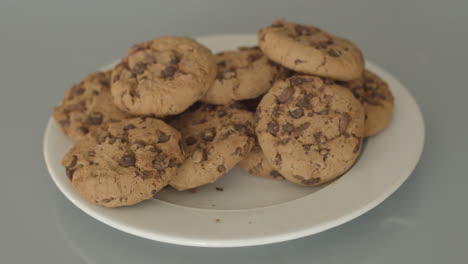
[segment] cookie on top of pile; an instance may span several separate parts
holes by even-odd
[[[353,166],[362,150],[363,138],[378,134],[387,127],[392,117],[394,102],[390,88],[379,76],[365,69],[364,58],[359,48],[352,42],[315,27],[288,22],[281,19],[258,31],[258,47],[246,47],[214,54],[206,47],[192,39],[184,37],[167,36],[134,45],[123,59],[110,71],[92,73],[67,91],[60,105],[54,109],[53,116],[63,131],[74,141],[74,145],[64,157],[62,163],[73,187],[87,200],[100,206],[113,207],[132,205],[151,198],[164,187],[169,186],[179,191],[188,190],[214,182],[237,165],[253,175],[292,182],[300,185],[313,186],[329,182],[342,175]]]

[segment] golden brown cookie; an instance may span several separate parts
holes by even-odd
[[[226,105],[235,101],[255,98],[265,93],[271,86],[281,69],[278,65],[273,64],[262,52],[258,47],[250,47],[252,48],[243,47],[236,51],[227,51],[216,54],[215,58],[217,65],[217,74],[216,79],[213,85],[204,96],[201,101],[212,104],[221,104]]]
[[[276,81],[270,91],[265,95],[257,108],[256,117],[257,121],[256,130],[258,141],[270,165],[288,180],[300,184],[312,186],[327,182],[341,175],[353,165],[361,150],[361,143],[364,131],[364,109],[360,103],[347,88],[338,85],[325,83],[323,78],[311,76],[294,76],[284,80]]]
[[[228,172],[249,153],[254,143],[253,113],[247,111],[226,106],[218,106],[203,104],[197,109],[192,109],[176,118],[170,123],[181,132],[187,147],[188,156],[177,172],[176,177],[170,182],[170,186],[180,191],[195,188],[215,181]]]
[[[363,78],[349,82],[348,85],[357,99],[361,102],[364,107],[366,115],[365,118],[365,136],[370,136],[378,134],[386,128],[392,119],[394,106],[394,98],[387,83],[374,73],[368,70],[364,72]]]
[[[214,82],[216,73],[216,66],[214,58],[209,49],[189,38],[181,37],[166,36],[136,45],[131,48],[127,56],[115,68],[112,73],[112,80],[111,89],[115,104],[120,108],[130,113],[145,115],[153,114],[159,117],[181,113],[204,95]]]
[[[357,46],[350,41],[333,35],[318,28],[312,26],[290,23],[283,19],[274,22],[271,26],[266,27],[259,30],[258,35],[259,46],[268,58],[290,69],[299,72],[321,76],[345,81],[357,79],[362,75],[364,67],[364,61],[362,53]]]
[[[167,185],[174,176],[179,165],[183,162],[185,146],[181,140],[181,136],[179,132],[162,121],[154,118],[134,118],[116,122],[110,122],[77,141],[70,151],[66,154],[62,162],[71,181],[72,186],[86,199],[93,203],[107,207],[114,207],[130,205],[152,198],[154,194]]]
[[[130,117],[130,114],[123,111],[118,108],[113,104],[109,86],[110,78],[110,71],[105,72],[95,72],[89,75],[79,83],[74,85],[67,91],[62,100],[61,104],[54,109],[53,116],[63,131],[74,140],[76,140],[87,134],[92,130],[101,126],[106,122],[110,120],[118,121]]]

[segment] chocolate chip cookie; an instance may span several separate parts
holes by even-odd
[[[181,37],[166,36],[150,41],[141,43],[132,47],[126,57],[115,68],[112,73],[111,89],[115,104],[120,108],[130,113],[144,115],[153,114],[159,117],[181,113],[196,101],[200,99],[213,84],[216,74],[216,66],[214,58],[209,49],[189,38]]]
[[[258,144],[255,144],[251,151],[238,165],[247,172],[252,175],[279,180],[283,180],[285,178],[269,164],[262,150]]]
[[[202,99],[203,102],[214,104],[229,104],[235,101],[255,98],[265,93],[271,86],[274,80],[279,73],[281,68],[270,61],[267,58],[258,47],[245,47],[235,51],[227,51],[216,54],[215,58],[217,65],[217,72],[216,79],[213,85],[207,92]]]
[[[271,26],[260,29],[258,33],[258,41],[260,47],[267,57],[276,62],[288,68],[299,72],[321,76],[345,81],[357,79],[362,75],[364,67],[364,61],[362,53],[357,46],[348,40],[335,36],[316,27],[290,23],[283,19],[274,22]]]
[[[86,199],[93,203],[107,207],[115,207],[135,204],[152,197],[174,177],[178,166],[183,162],[185,145],[181,140],[181,136],[179,132],[162,121],[154,118],[134,118],[116,122],[110,122],[78,140],[72,148],[65,156],[62,162],[74,188]]]
[[[256,117],[257,121],[256,130],[258,141],[270,165],[288,180],[300,184],[312,186],[327,182],[339,176],[351,167],[360,153],[362,139],[364,132],[364,110],[362,105],[347,88],[334,84],[327,84],[321,77],[297,75],[284,80],[278,80],[264,97],[257,108]]]
[[[170,186],[180,191],[195,188],[205,184],[212,183],[228,172],[249,153],[254,143],[253,113],[247,111],[226,106],[218,106],[203,104],[198,109],[194,109],[181,115],[170,123],[181,132],[185,143],[187,147],[188,156],[177,172],[176,177],[170,182]]]
[[[366,115],[365,116],[365,136],[370,136],[378,134],[386,128],[390,122],[392,118],[394,106],[394,98],[389,88],[387,83],[374,73],[367,70],[364,73],[363,78],[348,83],[348,85],[357,99],[361,102],[364,107]]]
[[[110,91],[110,71],[105,72],[95,72],[89,75],[79,83],[74,85],[67,91],[62,100],[62,103],[54,109],[53,116],[63,131],[74,140],[76,140],[110,120],[118,121],[130,117],[130,115],[116,107],[112,102],[112,97]]]

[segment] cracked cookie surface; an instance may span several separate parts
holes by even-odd
[[[177,168],[184,160],[185,146],[181,140],[181,136],[179,132],[162,121],[154,118],[135,118],[117,122],[111,122],[77,141],[63,159],[62,164],[65,168],[72,185],[84,198],[96,204],[108,207],[114,207],[130,205],[152,198],[158,191],[168,184],[175,175]]]
[[[267,159],[259,145],[255,144],[251,151],[238,165],[243,169],[252,175],[257,176],[279,180],[283,180],[284,178],[280,173],[269,164]]]
[[[254,146],[250,152],[243,160],[239,162],[239,166],[250,174],[256,176],[279,180],[283,180],[284,178],[280,173],[269,164],[256,139]],[[230,106],[232,107],[246,110],[250,112],[255,113],[258,105],[262,97],[241,101],[237,101]]]
[[[364,61],[362,53],[357,46],[350,41],[333,35],[316,27],[290,23],[283,19],[274,21],[272,25],[259,30],[258,35],[258,42],[260,47],[267,57],[276,62],[288,68],[299,72],[346,81],[353,80],[361,77],[364,69]]]
[[[312,186],[327,182],[341,175],[353,165],[361,150],[361,146],[364,129],[364,110],[362,105],[347,88],[338,85],[325,83],[324,79],[318,77],[297,75],[284,80],[276,81],[272,88],[262,99],[257,109],[256,116],[256,132],[259,143],[270,165],[288,180],[300,184]]]
[[[182,133],[183,139],[187,147],[187,158],[178,170],[177,174],[169,185],[180,191],[195,188],[215,181],[228,172],[249,153],[254,143],[253,113],[228,106],[202,104],[186,112],[171,121],[171,124]]]
[[[357,99],[361,102],[364,107],[366,115],[365,116],[365,136],[370,136],[378,134],[386,128],[392,119],[394,107],[394,98],[388,84],[377,75],[369,70],[365,70],[363,78],[354,81],[348,82],[348,86],[351,90]]]
[[[215,58],[217,65],[217,72],[216,79],[213,85],[207,92],[202,99],[203,102],[213,104],[221,104],[226,105],[235,101],[255,98],[265,93],[271,86],[275,78],[280,74],[281,70],[280,66],[273,63],[268,59],[258,47],[243,47],[236,51],[227,51],[216,54]]]
[[[110,89],[110,71],[105,72],[95,72],[89,75],[79,83],[72,86],[65,94],[60,105],[54,108],[53,117],[66,135],[76,141],[81,137],[87,134],[91,131],[101,126],[108,121],[112,120],[117,121],[130,117],[130,114],[123,111],[113,104]]]
[[[166,36],[150,41],[137,44],[130,49],[128,55],[113,69],[112,76],[111,89],[115,104],[120,108],[130,113],[145,115],[153,114],[159,117],[181,113],[204,95],[214,82],[216,74],[216,64],[210,50],[190,38]]]

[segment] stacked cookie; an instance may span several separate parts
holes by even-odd
[[[363,138],[377,134],[387,126],[391,118],[393,110],[393,97],[387,85],[376,75],[364,69],[364,60],[361,52],[357,46],[351,42],[311,26],[289,23],[284,20],[278,20],[268,27],[261,29],[258,34],[259,46],[267,57],[279,64],[293,71],[290,77],[283,80],[277,80],[269,91],[262,99],[256,110],[256,132],[259,144],[239,165],[254,175],[279,179],[285,178],[294,183],[311,186],[321,184],[332,180],[341,175],[353,165],[360,153]]]
[[[238,50],[222,52],[214,55],[204,46],[191,39],[182,37],[162,37],[133,46],[119,64],[110,71],[93,73],[67,91],[60,105],[55,108],[53,116],[63,131],[76,142],[64,158],[62,163],[73,187],[86,199],[96,204],[108,207],[131,205],[149,199],[167,185],[179,191],[190,189],[214,182],[238,164],[253,175],[287,180],[299,184],[311,186],[327,182],[341,175],[353,165],[359,155],[364,137],[377,134],[387,126],[393,112],[393,98],[387,85],[375,74],[365,70],[363,57],[357,45],[314,27],[295,24],[280,20],[259,31],[259,47],[243,47]]]

